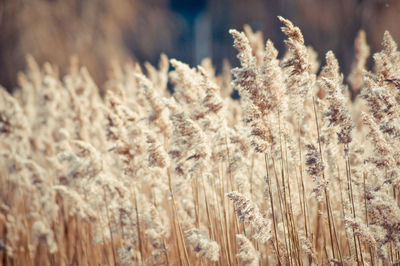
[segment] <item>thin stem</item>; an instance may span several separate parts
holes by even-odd
[[[177,210],[174,195],[172,191],[172,186],[170,169],[168,167],[167,174],[168,172],[168,176],[169,188],[173,205],[174,221],[176,221],[178,228],[180,239],[183,247],[184,253],[185,256],[184,256],[186,263],[186,265],[190,265],[189,257],[187,251],[183,235],[180,223],[177,217]],[[179,245],[177,245],[177,247],[180,254],[180,252]]]
[[[266,180],[267,178],[267,184],[269,193],[269,197],[271,206],[272,217],[273,221],[274,235],[275,239],[275,243],[274,247],[276,251],[278,264],[281,265],[280,259],[280,255],[278,245],[277,228],[275,214],[274,203],[271,188],[271,181],[270,177],[269,172],[267,161],[267,155],[265,152],[264,157],[265,164],[267,175]]]
[[[327,194],[327,189],[325,188],[324,190],[325,194],[325,198],[327,211],[329,228],[329,232],[331,245],[332,249],[333,256],[335,259],[335,251],[334,246],[332,228],[331,223],[331,217],[329,209],[329,198]],[[319,126],[317,113],[315,103],[315,99],[313,96],[313,106],[315,118],[315,121],[317,129],[317,134],[319,150],[321,161],[323,164],[322,146],[320,136],[320,131]],[[322,178],[325,180],[326,180],[325,175],[323,170],[322,174]]]
[[[109,213],[108,204],[106,193],[105,187],[104,189],[103,187],[104,195],[104,199],[106,207],[106,213],[108,221],[109,231],[110,231],[111,245],[113,255],[114,265],[116,265],[116,255],[114,247],[114,243],[113,234],[111,227],[110,217]]]

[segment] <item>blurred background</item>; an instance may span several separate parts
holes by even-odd
[[[339,59],[343,73],[348,74],[354,55],[353,43],[359,29],[365,29],[372,54],[380,49],[384,30],[388,29],[396,41],[400,42],[400,0],[239,0],[67,0],[0,0],[0,84],[11,90],[16,84],[16,75],[18,71],[25,69],[25,54],[32,54],[39,63],[50,62],[59,66],[61,74],[66,73],[71,55],[77,55],[81,64],[87,66],[92,76],[101,85],[106,79],[109,65],[115,62],[137,61],[141,63],[148,61],[154,64],[158,61],[160,53],[164,52],[171,58],[176,58],[192,65],[196,65],[205,57],[210,57],[219,72],[224,58],[228,59],[233,66],[237,65],[236,52],[232,46],[233,41],[227,30],[231,28],[242,30],[244,24],[250,25],[254,31],[261,31],[265,39],[271,39],[280,52],[284,53],[283,35],[280,31],[279,15],[289,19],[302,29],[307,45],[311,45],[319,54],[319,59],[323,63],[324,54],[329,50],[333,50]]]

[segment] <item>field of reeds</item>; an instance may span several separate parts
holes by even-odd
[[[0,260],[3,265],[398,265],[400,261],[400,79],[400,53],[389,32],[385,32],[381,51],[373,55],[374,67],[370,71],[365,64],[371,53],[362,30],[355,40],[355,58],[350,75],[344,78],[333,52],[326,52],[325,65],[320,67],[315,50],[305,45],[301,30],[280,16],[287,51],[280,59],[272,41],[265,41],[247,26],[244,32],[230,30],[241,66],[233,69],[226,63],[221,74],[217,75],[209,60],[194,68],[162,54],[158,66],[133,64],[122,66],[115,63],[102,94],[85,67],[81,67],[77,58],[72,58],[68,74],[60,76],[58,68],[50,63],[39,66],[31,56],[27,56],[27,70],[18,74],[18,88],[11,93],[0,87]],[[240,93],[240,100],[230,97],[235,89]]]

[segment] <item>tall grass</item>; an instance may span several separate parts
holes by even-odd
[[[143,70],[140,65],[113,66],[103,98],[86,70],[73,59],[69,74],[60,79],[54,66],[47,63],[41,68],[31,57],[27,57],[27,72],[18,74],[19,88],[11,95],[4,89],[0,89],[0,260],[3,265],[319,265],[388,265],[400,262],[399,156],[400,150],[400,97],[397,77],[400,77],[400,53],[389,33],[385,32],[382,51],[373,55],[375,65],[373,71],[364,69],[369,50],[364,33],[360,33],[355,43],[356,57],[348,81],[354,90],[349,90],[332,51],[326,53],[326,65],[320,69],[314,51],[305,45],[301,31],[288,20],[281,18],[287,51],[281,59],[270,40],[264,45],[259,35],[247,29],[245,33],[231,30],[241,67],[230,70],[226,64],[222,75],[217,75],[209,62],[194,68],[162,54],[158,68],[147,64]],[[234,100],[229,96],[235,90],[239,91],[241,100]],[[172,95],[167,88],[169,82],[173,89]]]

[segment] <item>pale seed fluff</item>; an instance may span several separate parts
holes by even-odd
[[[165,150],[164,148],[157,138],[157,136],[151,132],[147,132],[146,135],[147,140],[146,141],[148,145],[147,152],[148,150],[148,163],[149,167],[156,167],[163,168],[169,165],[169,160],[168,155]]]
[[[254,247],[250,240],[245,236],[241,234],[236,234],[236,237],[239,248],[239,252],[236,256],[241,259],[242,263],[241,265],[246,266],[258,266],[259,264],[259,253]]]
[[[52,254],[56,252],[57,250],[57,245],[55,241],[54,240],[54,234],[52,230],[42,221],[38,220],[33,223],[32,228],[32,234],[34,238],[32,238],[36,241],[45,241],[50,253]]]
[[[254,229],[254,233],[253,237],[258,240],[264,243],[271,239],[271,226],[270,221],[264,218],[260,210],[257,205],[245,196],[237,191],[227,193],[227,197],[234,203],[235,207],[240,222],[247,222],[251,224]]]
[[[220,249],[218,243],[210,239],[209,238],[206,234],[195,228],[193,228],[186,231],[187,239],[189,243],[190,243],[194,250],[194,251],[198,257],[205,257],[211,260],[212,261],[218,261]]]

